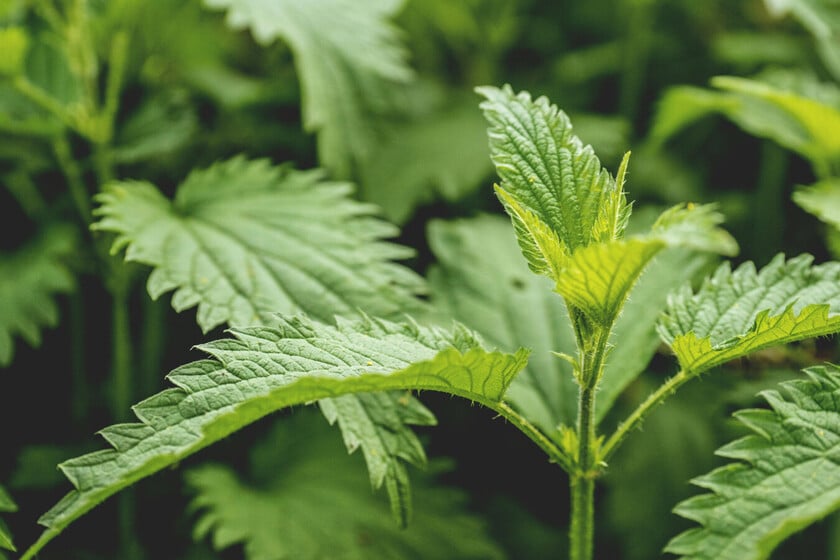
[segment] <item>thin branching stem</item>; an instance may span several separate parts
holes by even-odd
[[[629,433],[638,427],[650,411],[667,397],[671,395],[682,385],[691,378],[684,369],[666,381],[642,403],[635,410],[617,429],[609,438],[601,449],[601,460],[607,463]]]

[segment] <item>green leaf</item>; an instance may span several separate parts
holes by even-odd
[[[483,215],[476,218],[452,221],[432,221],[428,228],[428,241],[438,263],[428,272],[433,303],[446,314],[474,329],[493,345],[503,350],[512,351],[523,346],[531,349],[529,364],[514,380],[506,397],[520,412],[547,434],[555,434],[558,424],[574,425],[577,412],[577,388],[570,363],[553,356],[552,351],[571,353],[575,350],[574,338],[563,300],[552,293],[550,282],[544,278],[530,274],[505,219],[498,216]]]
[[[792,195],[793,200],[802,208],[833,227],[840,230],[840,179],[827,179],[808,186],[801,186]]]
[[[569,302],[587,314],[591,319],[604,326],[612,325],[622,308],[630,291],[651,259],[667,247],[679,247],[716,252],[731,256],[737,253],[737,244],[731,236],[717,226],[724,219],[710,206],[679,205],[668,210],[657,220],[649,234],[634,236],[625,239],[593,244],[578,250],[564,262],[557,277],[557,291]]]
[[[114,182],[98,199],[103,205],[95,211],[102,218],[93,227],[118,233],[112,251],[127,247],[126,259],[155,267],[147,283],[153,299],[175,288],[172,305],[178,312],[198,304],[198,324],[206,331],[224,322],[233,325],[265,324],[274,312],[289,313],[301,311],[327,323],[336,315],[358,315],[360,309],[373,315],[390,317],[421,308],[413,294],[421,290],[423,281],[411,271],[386,260],[411,255],[411,250],[382,242],[382,237],[396,234],[396,228],[372,217],[373,207],[352,201],[350,184],[322,181],[320,171],[301,172],[272,167],[266,160],[250,161],[240,157],[191,174],[178,190],[172,203],[148,182]],[[350,452],[361,445],[370,466],[372,482],[379,487],[384,476],[391,489],[400,456],[421,466],[426,459],[413,433],[402,422],[426,425],[434,423],[434,417],[412,398],[410,407],[399,405],[400,395],[351,395],[333,403],[321,403],[327,419],[340,425]]]
[[[375,208],[351,200],[351,184],[323,181],[321,171],[296,171],[271,166],[267,160],[253,160],[237,157],[194,172],[179,186],[174,201],[167,200],[153,185],[145,182],[118,182],[110,184],[105,193],[98,196],[96,229],[117,233],[112,252],[126,248],[126,259],[155,267],[148,281],[148,291],[153,298],[175,289],[171,305],[178,311],[198,305],[197,322],[205,332],[223,323],[242,325],[262,323],[267,314],[303,312],[325,322],[337,315],[356,315],[360,309],[372,315],[391,317],[416,308],[418,304],[412,296],[422,290],[422,280],[408,270],[387,260],[411,256],[410,249],[382,242],[383,237],[395,235],[398,229],[371,216]]]
[[[363,197],[381,206],[386,217],[397,223],[404,223],[418,205],[430,202],[439,196],[448,201],[459,200],[477,187],[482,179],[490,175],[491,169],[485,138],[486,125],[481,113],[472,102],[459,101],[451,106],[389,129],[379,148],[363,163],[360,183]]]
[[[314,418],[300,411],[276,423],[272,431],[252,448],[250,472],[244,477],[225,465],[207,465],[188,471],[184,476],[195,496],[191,507],[199,513],[194,530],[196,540],[211,536],[217,551],[242,543],[247,560],[263,560],[340,558],[348,560],[421,558],[458,559],[503,558],[478,520],[464,511],[465,497],[455,489],[436,487],[428,475],[421,477],[422,491],[418,493],[413,521],[409,528],[402,530],[394,526],[382,501],[370,492],[359,463],[341,451],[334,435],[313,422]]]
[[[76,488],[39,520],[48,529],[22,558],[31,558],[66,526],[116,492],[184,458],[276,410],[321,399],[350,393],[418,389],[441,391],[497,408],[514,376],[524,367],[528,353],[522,349],[515,354],[484,351],[474,336],[460,326],[450,332],[407,324],[396,324],[382,320],[340,321],[337,326],[320,325],[303,318],[278,319],[278,326],[231,330],[235,338],[219,340],[199,347],[213,357],[179,367],[167,377],[177,388],[167,389],[133,407],[141,423],[113,425],[98,432],[114,447],[62,463],[60,467]]]
[[[712,85],[724,91],[711,91],[690,87],[680,87],[669,90],[661,100],[650,136],[656,142],[662,142],[693,122],[712,113],[719,113],[730,119],[750,134],[769,139],[808,158],[821,172],[840,157],[840,137],[836,132],[840,127],[840,91],[832,84],[817,82],[812,78],[798,74],[774,73],[761,76],[765,81],[723,76],[713,78]]]
[[[0,366],[7,366],[12,362],[14,350],[13,337],[20,336],[33,347],[41,346],[41,328],[57,326],[58,321],[58,308],[54,299],[57,294],[70,292],[74,289],[75,281],[67,265],[75,254],[77,238],[76,229],[70,226],[55,226],[46,231],[36,239],[13,254],[0,254]]]
[[[713,263],[716,258],[709,254],[677,248],[664,250],[649,264],[630,293],[621,313],[615,323],[610,341],[612,348],[609,354],[598,390],[595,416],[598,423],[604,418],[624,389],[646,369],[661,343],[656,327],[657,322],[666,305],[668,294],[685,284],[695,279]]]
[[[11,533],[3,520],[0,518],[0,549],[4,549],[15,553],[16,549],[13,543]],[[2,485],[0,485],[0,512],[8,513],[17,511],[17,506]],[[0,552],[0,556],[4,553]]]
[[[546,279],[530,274],[504,219],[496,216],[483,215],[475,218],[451,221],[431,221],[428,230],[428,241],[438,263],[429,270],[429,281],[433,304],[446,314],[480,333],[484,339],[500,349],[511,351],[523,346],[531,349],[528,367],[514,379],[506,398],[531,422],[548,434],[557,435],[557,425],[573,426],[576,420],[578,387],[574,380],[571,364],[554,356],[553,352],[572,354],[576,348],[566,308],[561,299],[553,295],[551,283]],[[660,343],[655,326],[660,314],[665,307],[667,294],[692,279],[709,265],[711,256],[684,250],[665,250],[648,268],[631,292],[624,310],[616,322],[611,341],[613,348],[607,361],[597,400],[596,417],[600,422],[622,390],[645,369]]]
[[[126,164],[168,155],[182,148],[191,138],[197,128],[197,117],[184,96],[173,93],[169,93],[148,100],[139,108],[131,114],[125,123],[119,128],[112,155],[116,162]]]
[[[816,42],[817,50],[826,66],[836,79],[840,79],[840,38],[837,31],[840,27],[840,12],[835,2],[823,0],[765,0],[765,5],[770,13],[778,18],[789,14],[797,19],[811,34]]]
[[[403,0],[371,0],[359,3],[352,0],[312,0],[305,2],[293,0],[203,0],[209,8],[227,10],[227,24],[236,29],[249,28],[258,42],[268,44],[279,38],[287,42],[293,53],[301,85],[303,119],[306,130],[318,134],[319,161],[337,177],[346,178],[353,174],[354,166],[368,157],[376,141],[370,118],[393,109],[395,102],[391,97],[396,86],[410,82],[414,75],[406,62],[406,51],[401,44],[398,29],[388,21],[402,6]]]
[[[840,469],[836,460],[840,429],[840,408],[837,403],[840,392],[840,368],[830,365],[805,369],[809,379],[782,383],[780,391],[762,392],[771,409],[741,410],[735,417],[754,433],[722,447],[717,454],[736,461],[692,481],[711,492],[680,503],[675,510],[679,515],[698,522],[702,527],[692,529],[671,540],[666,551],[696,560],[758,560],[767,558],[776,546],[787,537],[840,508]]]
[[[668,307],[658,326],[661,337],[672,348],[684,370],[692,374],[697,374],[730,360],[745,356],[759,349],[803,339],[830,334],[840,330],[840,318],[837,314],[840,303],[840,263],[831,262],[813,267],[811,255],[801,255],[785,262],[784,255],[779,255],[758,273],[751,262],[745,263],[733,272],[725,262],[703,285],[696,295],[687,286],[669,298]]]
[[[555,232],[560,244],[570,253],[589,244],[621,238],[630,210],[620,186],[601,165],[590,146],[586,146],[574,135],[568,117],[544,97],[533,100],[528,92],[514,93],[509,85],[502,88],[482,87],[475,90],[487,99],[480,104],[490,125],[489,132],[491,158],[502,181],[499,193],[504,193],[503,202],[513,219],[516,235],[532,270],[538,273],[546,273],[544,262],[548,257],[536,258],[542,253],[532,234],[534,227],[525,223],[537,224],[538,229]]]

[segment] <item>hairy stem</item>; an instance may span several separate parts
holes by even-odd
[[[593,462],[594,453],[592,447],[595,440],[594,415],[595,393],[595,387],[585,387],[580,390],[578,422],[578,436],[579,440],[578,455],[578,468],[572,475],[570,480],[571,494],[570,555],[571,560],[591,560],[593,556],[594,524],[594,478],[595,474]]]
[[[610,437],[601,449],[601,460],[608,461],[629,433],[639,426],[646,416],[655,406],[659,404],[667,397],[671,395],[691,377],[682,369],[680,372],[666,381],[642,403],[635,410],[625,421],[621,423],[617,429]]]
[[[570,475],[571,495],[570,554],[571,560],[591,560],[593,556],[594,524],[594,482],[598,474],[595,425],[595,402],[597,386],[603,372],[610,329],[598,326],[582,330],[591,334],[580,349],[580,374],[581,388],[579,393],[577,426],[578,446],[576,468]]]

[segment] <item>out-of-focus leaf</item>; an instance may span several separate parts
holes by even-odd
[[[20,336],[34,348],[41,344],[41,328],[54,327],[58,321],[58,307],[54,299],[57,294],[71,292],[76,284],[68,266],[76,251],[77,233],[72,226],[56,226],[48,230],[31,243],[14,253],[0,256],[0,366],[9,366],[13,357],[13,336]]]
[[[301,411],[278,422],[270,433],[251,449],[251,467],[248,475],[242,475],[223,465],[207,465],[188,471],[184,477],[195,496],[191,507],[199,512],[193,532],[197,540],[211,536],[215,548],[219,550],[242,544],[247,560],[313,560],[325,558],[339,558],[350,560],[423,558],[434,559],[495,559],[503,556],[479,520],[464,511],[464,496],[456,490],[434,486],[428,475],[419,477],[412,523],[405,529],[400,529],[392,522],[385,502],[370,492],[362,466],[355,458],[342,452],[339,441],[312,416]]]
[[[413,76],[398,32],[390,20],[402,6],[402,0],[369,0],[361,3],[351,0],[311,0],[307,2],[292,0],[203,0],[209,8],[226,10],[228,24],[235,29],[249,28],[258,42],[268,44],[279,38],[288,43],[295,57],[295,63],[301,83],[304,126],[307,130],[318,134],[319,162],[339,178],[350,178],[358,164],[369,158],[376,136],[370,120],[376,116],[393,110],[395,106],[394,89],[410,82]]]
[[[381,206],[386,217],[397,223],[405,222],[415,207],[439,196],[448,201],[457,200],[475,189],[483,178],[489,175],[492,169],[485,138],[486,124],[475,102],[462,101],[431,114],[419,117],[414,121],[389,128],[380,146],[362,165],[361,190],[364,198]]]
[[[135,163],[139,161],[171,154],[186,144],[197,129],[197,116],[182,95],[172,94],[149,99],[128,117],[126,122],[119,128],[112,153],[114,160],[119,163]]]
[[[712,85],[723,91],[706,90],[701,88],[682,86],[669,89],[660,101],[650,136],[653,142],[661,143],[695,121],[710,114],[719,113],[730,119],[750,134],[769,139],[808,158],[820,173],[827,173],[840,157],[840,89],[832,84],[820,82],[801,74],[778,72],[761,76],[764,81],[722,76],[712,79]]]
[[[799,187],[793,194],[792,198],[801,207],[823,221],[835,228],[840,229],[840,179],[827,179],[809,186]]]

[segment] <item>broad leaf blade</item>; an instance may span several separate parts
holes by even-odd
[[[759,560],[768,558],[773,549],[785,538],[840,508],[840,471],[836,459],[840,436],[840,368],[832,365],[805,370],[810,379],[785,382],[781,391],[768,391],[763,394],[772,410],[744,410],[735,416],[754,433],[720,448],[717,454],[737,461],[694,480],[695,484],[709,490],[709,494],[694,497],[678,505],[675,511],[682,516],[700,523],[702,527],[689,530],[671,541],[666,550],[694,560]]]
[[[833,262],[812,266],[812,257],[805,254],[787,261],[780,255],[758,273],[750,262],[742,265],[733,272],[725,262],[694,296],[687,287],[671,297],[667,309],[658,326],[661,337],[672,348],[684,370],[695,374],[766,347],[833,333],[840,330],[840,263]]]
[[[498,406],[514,376],[524,367],[528,354],[523,349],[515,354],[484,351],[472,334],[460,327],[450,332],[371,319],[358,322],[341,321],[336,327],[317,324],[302,318],[280,319],[277,326],[233,330],[234,337],[200,346],[213,357],[175,369],[168,377],[177,387],[163,391],[133,407],[141,423],[112,425],[100,432],[114,447],[64,462],[60,467],[76,488],[39,520],[48,529],[23,557],[28,559],[77,518],[114,493],[186,457],[270,413],[286,407],[350,393],[395,390],[425,389],[445,392],[491,406]]]
[[[76,248],[77,234],[74,228],[65,226],[51,228],[28,245],[10,255],[0,255],[0,367],[11,364],[14,352],[13,337],[20,336],[34,348],[41,344],[41,328],[55,326],[58,321],[58,308],[54,299],[57,294],[70,292],[74,289],[75,281],[67,265],[74,255]]]
[[[485,139],[486,123],[471,98],[469,102],[459,101],[428,116],[420,116],[415,120],[390,127],[377,148],[363,164],[360,177],[361,193],[363,198],[379,205],[387,218],[397,223],[405,223],[416,207],[439,198],[449,201],[459,200],[474,190],[492,171]]]
[[[464,510],[465,499],[456,489],[436,487],[427,475],[417,476],[423,488],[416,498],[414,519],[408,529],[399,529],[393,523],[382,501],[370,492],[359,462],[342,452],[335,436],[302,410],[276,423],[275,428],[252,448],[249,474],[244,476],[223,465],[207,465],[188,471],[185,477],[195,496],[191,506],[200,513],[193,530],[197,540],[211,535],[215,549],[222,549],[242,543],[247,560],[263,560],[341,558],[347,560],[366,560],[372,558],[487,559],[503,557],[479,521]]]
[[[714,252],[732,256],[737,253],[738,247],[734,239],[723,230],[717,227],[724,219],[710,206],[679,205],[664,212],[653,226],[651,233],[590,245],[578,250],[569,258],[564,260],[557,278],[557,291],[569,302],[600,324],[607,326],[612,325],[622,308],[628,295],[649,262],[662,250],[669,247],[679,247]]]
[[[840,128],[840,111],[837,104],[840,94],[836,87],[796,74],[770,73],[761,76],[767,81],[721,76],[712,79],[712,85],[724,91],[713,91],[690,87],[679,87],[668,90],[660,102],[650,137],[659,144],[695,121],[710,114],[718,113],[724,115],[750,134],[769,139],[810,159],[814,165],[823,168],[830,162],[840,157],[840,142],[834,132]]]
[[[640,374],[646,369],[661,342],[656,329],[657,321],[665,308],[668,294],[683,285],[695,279],[714,263],[714,257],[707,253],[702,253],[681,249],[667,249],[658,255],[647,267],[629,295],[621,313],[615,323],[610,342],[613,348],[609,353],[603,376],[600,383],[596,403],[596,421],[601,422],[623,390]]]
[[[792,195],[793,200],[802,208],[836,229],[840,229],[840,179],[827,179],[808,186],[799,187]]]
[[[373,207],[350,200],[350,184],[322,181],[319,171],[299,172],[272,167],[267,161],[235,158],[202,171],[193,172],[178,189],[173,203],[166,199],[149,183],[114,183],[99,199],[97,228],[118,233],[113,250],[127,247],[126,258],[155,267],[147,284],[152,298],[175,288],[172,305],[179,311],[198,304],[198,322],[205,331],[224,322],[233,325],[265,324],[274,312],[304,312],[327,323],[336,315],[357,315],[360,309],[384,318],[417,309],[420,304],[412,295],[422,289],[422,280],[409,270],[386,260],[410,255],[409,249],[382,242],[382,237],[395,234],[397,229],[372,217]],[[434,417],[412,398],[411,407],[397,405],[401,395],[359,396],[344,396],[343,403],[323,404],[325,414],[333,422],[338,420],[351,451],[361,444],[370,464],[372,480],[377,484],[397,473],[395,465],[401,457],[421,466],[426,460],[412,432],[398,420],[427,425],[434,422]]]
[[[547,228],[556,232],[560,241],[570,252],[593,243],[618,238],[629,214],[629,208],[614,180],[602,166],[590,146],[585,146],[573,132],[568,117],[544,97],[533,100],[527,92],[515,94],[509,86],[499,89],[486,86],[476,90],[486,98],[481,106],[490,125],[489,132],[491,157],[502,180],[501,189]],[[514,219],[518,240],[526,256],[539,253],[539,249]],[[528,259],[532,269],[539,272],[540,266]]]
[[[532,351],[527,368],[514,379],[507,396],[517,409],[547,434],[555,434],[558,424],[574,425],[577,408],[577,388],[570,364],[552,355],[553,351],[571,353],[576,349],[564,302],[553,293],[551,283],[544,278],[530,274],[510,230],[510,225],[502,217],[484,215],[468,220],[430,222],[428,230],[429,244],[438,261],[429,274],[433,303],[445,313],[479,332],[488,341],[501,349],[510,351],[520,347],[528,347]]]
[[[319,161],[337,177],[348,178],[353,174],[354,166],[366,158],[374,144],[375,135],[370,123],[371,117],[386,112],[395,105],[390,93],[396,86],[410,82],[413,74],[406,62],[406,49],[402,46],[397,28],[389,21],[403,5],[402,0],[369,0],[361,3],[350,0],[310,0],[306,2],[290,0],[203,0],[207,7],[227,10],[227,21],[234,29],[249,28],[259,43],[268,44],[278,38],[288,43],[295,57],[295,63],[301,84],[303,117],[306,130],[318,134]]]
[[[198,323],[205,332],[225,322],[234,325],[254,325],[273,312],[289,313],[302,311],[322,321],[331,321],[334,315],[356,315],[360,309],[374,316],[393,317],[417,307],[413,295],[423,290],[421,278],[387,260],[409,257],[412,250],[383,242],[383,238],[397,234],[396,228],[371,216],[375,208],[352,201],[350,184],[324,181],[320,171],[294,171],[271,166],[266,160],[248,160],[238,157],[192,173],[179,188],[172,203],[151,184],[138,182],[116,182],[99,198],[97,229],[117,233],[113,251],[126,248],[126,259],[154,267],[147,286],[153,298],[175,289],[172,305],[178,311],[198,305]]]

